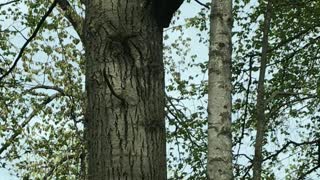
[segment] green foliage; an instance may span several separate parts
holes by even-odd
[[[60,179],[81,179],[85,168],[85,153],[83,128],[84,112],[84,68],[83,49],[80,39],[65,17],[56,9],[46,21],[38,35],[27,48],[17,67],[6,79],[0,82],[0,136],[2,145],[0,147],[0,165],[21,178],[42,179],[46,177]],[[284,0],[274,2],[270,33],[265,99],[267,103],[267,136],[265,137],[263,175],[264,179],[296,179],[305,175],[317,165],[318,154],[316,140],[320,139],[320,59],[319,32],[320,2],[307,0],[300,1]],[[206,179],[207,129],[207,74],[209,15],[209,10],[192,1],[182,8],[172,27],[165,30],[164,59],[166,71],[166,86],[167,96],[166,100],[168,153],[168,179]],[[250,174],[253,152],[256,119],[254,117],[256,100],[257,82],[260,67],[263,15],[266,1],[234,0],[233,69],[233,114],[234,172],[236,179],[251,178]],[[31,35],[40,19],[47,10],[50,2],[43,0],[34,1],[23,0],[18,2],[0,7],[0,74],[9,69],[26,38]],[[69,1],[81,16],[84,12],[79,0]],[[310,175],[316,177],[319,173],[312,171]],[[183,20],[187,13],[190,16]]]
[[[78,38],[68,22],[58,11],[54,11],[43,26],[37,36],[27,48],[17,67],[7,78],[1,81],[0,88],[1,97],[0,102],[1,137],[2,141],[1,164],[19,177],[32,177],[32,179],[42,179],[46,177],[55,177],[59,179],[74,177],[79,177],[81,172],[81,155],[84,151],[82,139],[83,135],[83,117],[84,99],[83,95],[84,91],[83,84],[84,80],[83,73],[83,50]],[[31,1],[27,0],[1,7],[2,12],[7,16],[1,16],[1,55],[0,68],[8,70],[25,40],[32,34],[39,21],[47,10],[49,5],[49,1]]]
[[[273,6],[269,46],[265,93],[267,124],[267,134],[265,138],[264,161],[263,167],[265,170],[262,175],[268,179],[273,177],[276,171],[276,177],[282,179],[286,177],[290,179],[298,179],[318,164],[316,155],[317,147],[316,141],[320,138],[318,133],[314,133],[319,131],[319,98],[316,93],[317,87],[317,82],[320,77],[319,45],[319,25],[315,17],[319,16],[319,2],[313,1],[273,1]],[[235,34],[233,67],[234,71],[234,97],[239,97],[234,104],[234,112],[238,114],[234,121],[234,141],[236,149],[236,177],[243,177],[250,167],[246,158],[239,154],[245,154],[250,157],[254,153],[247,150],[248,146],[254,142],[255,119],[251,116],[256,110],[254,105],[256,100],[256,93],[262,37],[263,14],[265,7],[264,3],[257,4],[251,3],[235,6],[235,15],[236,25],[240,30],[236,30]],[[248,13],[242,14],[241,11],[247,8],[253,9]],[[245,143],[240,148],[239,143]],[[310,174],[316,175],[315,170]]]

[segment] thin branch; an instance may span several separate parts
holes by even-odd
[[[318,165],[314,167],[301,175],[298,179],[299,180],[304,180],[306,176],[310,174],[320,168],[320,165]]]
[[[267,53],[270,53],[282,47],[299,38],[303,36],[305,36],[311,31],[320,26],[319,24],[315,24],[315,25],[308,28],[300,32],[293,36],[283,40],[268,49]],[[261,53],[256,53],[254,54],[248,54],[247,56],[251,57],[252,56],[261,56]],[[302,49],[304,49],[303,47]]]
[[[282,92],[276,91],[272,93],[270,97],[266,100],[266,104],[267,104],[272,101],[272,100],[278,96],[287,96],[285,97],[289,96],[292,96],[305,95],[309,97],[310,97],[314,96],[312,94],[304,93],[287,92]]]
[[[1,3],[0,5],[0,9],[2,6],[8,5],[19,1],[21,0],[13,0],[5,3]]]
[[[39,109],[34,110],[26,119],[17,129],[18,130],[15,130],[14,134],[11,135],[9,139],[5,140],[5,142],[0,149],[0,154],[1,154],[14,142],[18,135],[20,135],[22,132],[21,128],[22,130],[38,113],[42,110],[38,108]],[[61,96],[60,92],[49,97],[43,102],[39,105],[42,106],[44,106],[52,101],[56,98]]]
[[[192,144],[198,147],[199,148],[201,148],[201,146],[197,144],[197,143],[193,141],[191,133],[187,130],[186,129],[186,133],[188,137],[188,138]],[[170,107],[167,106],[168,111],[174,118],[176,120],[181,123],[182,123],[183,120],[181,118],[177,117],[175,113],[170,110]],[[184,118],[188,119],[187,118],[183,113],[179,111],[168,97],[167,98],[170,104],[174,109],[176,112],[181,114],[185,117]],[[179,128],[178,126],[177,128]]]
[[[50,169],[47,174],[42,178],[45,180],[50,179],[50,178],[53,174],[57,168],[65,162],[71,159],[75,158],[75,155],[67,155],[64,157],[58,162],[54,165],[51,165]]]
[[[207,5],[203,3],[198,0],[195,0],[195,2],[204,7],[208,9],[209,9],[211,8]]]
[[[57,4],[58,0],[54,0],[54,1],[51,5],[48,10],[37,25],[35,30],[29,38],[24,44],[20,50],[20,51],[13,64],[7,72],[3,74],[0,78],[0,82],[7,76],[12,72],[17,65],[18,62],[22,56],[25,50],[28,45],[36,36],[40,29],[44,23],[46,19],[51,13]]]
[[[249,160],[250,161],[254,160],[246,154],[237,154],[235,155],[236,157],[243,156]]]
[[[26,41],[27,39],[20,30],[18,30],[15,26],[11,26],[16,30],[15,32],[19,33]]]
[[[172,98],[166,95],[166,98],[171,106],[172,106],[175,111],[183,116],[183,118],[188,119],[185,114],[178,109],[177,108],[173,103],[173,102],[170,100],[174,98]],[[192,139],[192,135],[189,130],[186,130],[186,134],[188,139],[191,143],[193,145],[201,149],[203,148]],[[173,116],[175,120],[176,120],[180,123],[182,124],[183,120],[183,119],[180,118],[182,117],[178,117],[175,113],[171,111],[169,106],[167,104],[166,106],[167,108],[169,113]],[[202,161],[201,160],[200,164],[203,168],[205,167]],[[176,124],[176,130],[180,128],[177,125]],[[168,116],[166,117],[169,119],[171,119]]]
[[[317,140],[313,140],[315,141],[311,141],[303,142],[299,143],[292,141],[287,142],[282,148],[278,150],[273,154],[263,159],[262,162],[264,162],[273,158],[277,156],[282,152],[288,147],[292,144],[293,145],[296,147],[304,145],[308,145],[317,143],[319,141]],[[253,163],[252,160],[250,165],[246,167],[246,170],[244,174],[241,179],[247,179],[246,176],[248,176],[250,171],[253,166]]]
[[[245,109],[243,117],[243,120],[241,124],[241,134],[238,142],[239,144],[238,151],[237,149],[237,154],[239,154],[241,148],[242,140],[244,137],[245,132],[246,120],[248,114],[249,98],[250,91],[250,87],[252,83],[252,71],[253,57],[250,57],[249,62],[249,80],[246,92],[245,101]],[[237,164],[239,155],[236,160],[236,164]]]
[[[315,44],[313,43],[319,40],[320,40],[320,36],[318,36],[310,40],[310,42],[301,47],[302,46],[300,46],[293,50],[294,51],[290,54],[287,55],[289,56],[286,56],[284,60],[281,61],[287,61],[291,59],[299,53],[299,52],[304,51],[310,46]]]
[[[250,165],[247,167],[245,172],[241,179],[249,179],[245,177],[250,174],[251,173],[249,173],[253,165],[252,163],[251,165]]]
[[[287,142],[282,148],[278,150],[273,154],[263,159],[263,161],[269,160],[277,156],[282,152],[288,147],[291,145],[294,145],[296,147],[304,145],[308,145],[317,143],[319,141],[317,140],[313,140],[315,141],[310,141],[299,143],[292,141]]]
[[[58,87],[45,85],[39,85],[35,86],[27,90],[27,92],[28,92],[38,89],[45,89],[50,90],[48,89],[53,90],[54,90],[62,94],[62,95],[66,95],[65,91],[62,89]]]
[[[82,31],[83,23],[83,18],[77,14],[77,13],[67,0],[58,0],[58,4],[60,8],[59,10],[60,10],[72,25],[82,41],[83,41],[83,35]]]
[[[300,32],[295,35],[284,40],[280,42],[276,45],[274,47],[270,48],[268,52],[271,52],[277,49],[278,49],[283,46],[288,44],[288,43],[293,41],[298,38],[304,35],[308,35],[306,34],[308,33],[312,30],[319,26],[319,24],[315,24],[315,25],[308,28]]]
[[[275,112],[279,111],[281,108],[290,104],[293,105],[294,103],[298,103],[303,101],[306,100],[314,98],[317,98],[317,95],[311,95],[309,96],[308,96],[301,98],[294,99],[292,100],[279,105],[278,107],[271,108],[269,113],[268,114],[268,118]]]

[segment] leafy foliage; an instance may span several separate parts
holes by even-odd
[[[59,12],[55,11],[48,19],[36,37],[24,52],[23,56],[14,72],[0,84],[1,97],[0,101],[1,117],[1,138],[3,143],[1,150],[2,167],[11,169],[19,177],[29,177],[41,179],[53,176],[58,178],[78,176],[81,172],[80,166],[83,160],[84,147],[82,142],[83,134],[83,127],[82,123],[83,117],[84,99],[83,94],[84,90],[83,85],[83,57],[82,45],[70,25]],[[49,6],[49,1],[20,1],[19,3],[15,3],[1,7],[2,11],[7,16],[1,16],[1,55],[0,66],[5,70],[9,69],[22,44],[33,32],[35,27]]]
[[[85,154],[83,126],[85,101],[84,92],[84,52],[80,39],[69,22],[57,7],[48,18],[38,34],[25,51],[22,58],[12,73],[0,83],[0,136],[2,144],[0,148],[0,165],[19,177],[39,179],[56,177],[58,179],[82,179],[85,168]],[[267,134],[264,148],[263,177],[267,179],[298,179],[306,176],[319,177],[319,158],[320,120],[320,51],[319,30],[320,2],[313,0],[294,1],[290,0],[274,1],[268,56],[269,59],[266,78],[267,126]],[[166,110],[167,114],[168,172],[169,179],[206,179],[207,115],[207,81],[208,27],[209,10],[193,1],[185,4],[177,15],[173,26],[165,30],[164,53],[167,75],[166,79],[167,103]],[[233,114],[234,174],[237,179],[251,177],[252,159],[254,150],[253,146],[256,120],[254,116],[256,100],[257,82],[260,67],[263,15],[266,2],[253,0],[234,0],[233,71]],[[34,1],[28,0],[21,0],[5,5],[0,5],[0,75],[10,68],[22,45],[32,33],[49,6],[50,2],[43,0]],[[83,7],[78,0],[69,1],[79,15],[83,15]]]

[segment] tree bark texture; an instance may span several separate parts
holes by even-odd
[[[231,40],[232,18],[232,0],[213,0],[211,4],[210,31],[209,67],[209,79],[208,102],[208,163],[207,167],[208,175],[208,179],[213,180],[229,180],[233,179],[232,162],[231,115],[231,85],[231,59],[232,45]]]
[[[257,96],[256,113],[255,117],[257,122],[256,127],[257,135],[256,133],[255,148],[255,152],[253,162],[253,179],[256,180],[261,180],[262,164],[263,160],[262,149],[264,142],[265,131],[267,123],[266,124],[265,109],[265,88],[264,86],[266,69],[268,56],[267,57],[268,47],[268,36],[270,27],[271,15],[271,4],[268,0],[266,10],[264,16],[263,34],[262,41],[262,51],[261,55],[260,68],[258,84]]]
[[[164,111],[164,69],[162,59],[162,28],[158,28],[152,13],[151,3],[147,0],[87,0],[86,5],[86,16],[84,26],[84,31],[86,58],[86,87],[88,102],[86,115],[88,148],[88,179],[93,180],[133,179],[142,180],[161,180],[166,179],[166,159],[165,155],[166,149]]]

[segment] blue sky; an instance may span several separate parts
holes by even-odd
[[[201,7],[193,1],[192,0],[191,4],[185,3],[181,6],[181,11],[180,20],[177,21],[177,25],[184,24],[184,19],[187,18],[194,16],[199,10]],[[205,46],[200,44],[196,45],[198,40],[194,40],[195,45],[192,48],[191,53],[195,54],[196,53],[200,59],[205,60],[206,60],[208,55],[208,51]],[[0,180],[15,180],[20,179],[15,176],[13,171],[12,170],[10,171],[5,168],[0,168]],[[185,31],[186,36],[191,37],[191,38],[196,36],[197,30],[192,28]],[[19,42],[18,48],[21,44],[25,42],[25,39],[22,38],[14,39],[14,42]],[[178,35],[170,31],[170,27],[168,28],[166,32],[171,37],[173,37]],[[8,26],[13,22],[9,20],[4,21],[6,22],[1,22],[3,25]],[[6,166],[10,168],[10,163]],[[0,142],[4,140],[0,139]],[[168,43],[170,40],[169,38]],[[27,10],[28,9],[24,10],[27,11]],[[178,58],[180,57],[175,57]]]

